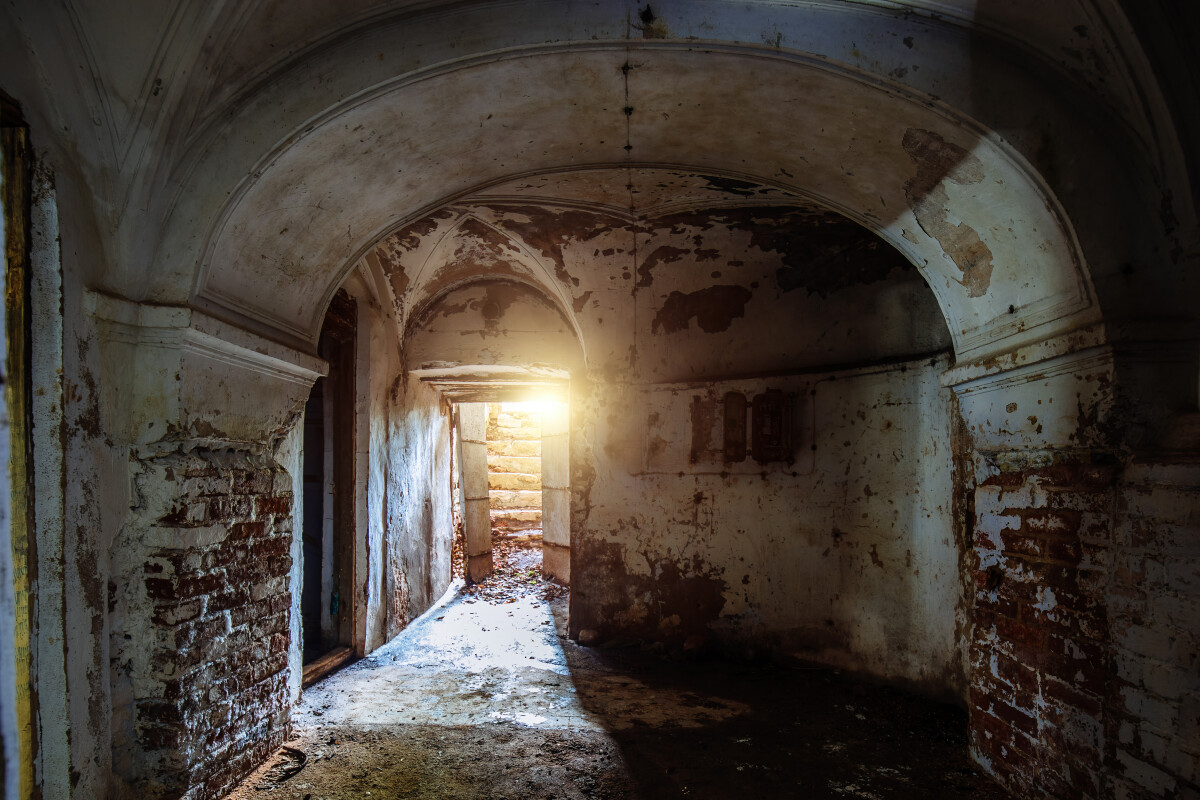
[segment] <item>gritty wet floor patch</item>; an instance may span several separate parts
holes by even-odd
[[[293,717],[295,736],[275,759],[245,781],[228,799],[455,798],[482,800],[553,798],[834,798],[1002,798],[1007,796],[967,761],[964,718],[961,711],[826,669],[673,660],[635,649],[605,650],[580,647],[565,637],[567,598],[545,599],[535,592],[489,601],[458,590],[386,646],[306,691]]]

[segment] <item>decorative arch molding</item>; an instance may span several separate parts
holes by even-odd
[[[312,343],[324,298],[381,235],[417,217],[404,208],[429,209],[522,174],[576,168],[667,164],[763,182],[813,200],[868,227],[900,250],[923,272],[944,311],[960,360],[984,358],[1094,322],[1100,317],[1083,258],[1069,219],[1039,174],[1000,138],[934,100],[856,70],[789,53],[741,47],[708,47],[700,53],[667,45],[634,49],[638,63],[627,83],[620,68],[630,62],[630,47],[540,48],[405,78],[340,105],[274,150],[230,199],[209,237],[192,292],[192,304],[302,343]],[[512,86],[515,100],[493,98]],[[454,126],[443,124],[447,113],[462,118]]]

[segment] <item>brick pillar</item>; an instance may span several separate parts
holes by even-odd
[[[973,548],[974,622],[970,645],[970,742],[975,756],[1008,786],[1024,797],[1097,797],[1100,793],[1106,746],[1104,710],[1109,688],[1109,623],[1106,599],[1111,555],[1111,524],[1117,472],[1115,461],[1108,453],[1096,452],[1007,453],[986,459],[986,475],[975,491],[976,523]]]
[[[1200,460],[1194,455],[1200,442],[1200,415],[1194,415],[1195,433],[1189,452],[1153,454],[1137,459],[1125,468],[1113,532],[1112,580],[1108,606],[1112,673],[1105,731],[1113,750],[1109,780],[1111,797],[1200,797]],[[1184,436],[1171,438],[1171,445],[1184,446]]]
[[[1004,373],[983,376],[954,387],[962,416],[958,424],[974,474],[955,477],[972,483],[966,490],[973,501],[973,528],[964,564],[969,576],[968,664],[970,744],[975,759],[1005,786],[1021,797],[1100,798],[1109,748],[1105,718],[1110,683],[1108,593],[1114,509],[1121,467],[1110,429],[1116,372],[1110,350],[1096,348]]]
[[[292,524],[292,477],[267,457],[199,449],[144,460],[135,479],[148,526],[129,530],[124,555],[141,559],[129,584],[111,587],[113,607],[122,618],[112,649],[114,682],[123,688],[114,749],[132,761],[127,770],[142,792],[152,797],[219,797],[272,753],[287,738],[290,697],[288,682]]]
[[[111,484],[129,488],[128,499],[104,497],[98,504],[117,532],[109,553],[108,610],[114,780],[128,783],[140,798],[218,798],[269,757],[286,736],[294,676],[288,657],[299,667],[298,644],[292,640],[294,516],[293,477],[275,458],[294,431],[313,383],[326,369],[318,359],[237,329],[189,309],[138,304],[105,295],[86,296],[99,347],[101,423],[116,456],[107,462]]]
[[[1194,386],[1182,384],[1195,350],[1186,350],[1182,362],[1159,346],[1147,349],[1097,347],[957,384],[959,453],[969,453],[970,475],[960,474],[963,492],[973,500],[973,531],[966,556],[971,612],[969,623],[970,742],[976,760],[1018,796],[1036,798],[1200,797],[1200,515],[1200,416],[1194,410]]]

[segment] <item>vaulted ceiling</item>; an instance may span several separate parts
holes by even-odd
[[[1162,236],[1195,236],[1185,148],[1146,46],[1116,0],[958,0],[771,2],[411,2],[211,2],[88,4],[68,0],[60,4],[17,3],[0,10],[0,57],[5,91],[16,97],[80,210],[82,266],[88,285],[136,299],[190,305],[285,342],[310,347],[331,292],[378,242],[447,205],[518,196],[543,203],[599,205],[643,221],[665,210],[770,203],[816,205],[868,227],[916,266],[933,289],[960,356],[982,355],[1093,322],[1103,305],[1146,304],[1163,294],[1155,277],[1133,292],[1119,276]],[[663,181],[665,173],[707,177]]]

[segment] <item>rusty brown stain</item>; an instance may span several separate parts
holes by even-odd
[[[744,317],[745,304],[753,297],[751,291],[743,286],[721,284],[687,294],[675,291],[669,295],[652,322],[652,333],[658,333],[660,326],[665,334],[687,330],[692,319],[696,319],[701,330],[707,333],[714,333],[728,330],[734,318]]]
[[[582,312],[593,292],[590,290],[585,292],[578,297],[572,300],[572,306],[574,311],[578,313]]]
[[[906,152],[917,167],[917,174],[904,184],[906,199],[922,230],[937,241],[963,274],[962,284],[967,288],[969,297],[980,297],[988,291],[993,268],[991,251],[974,229],[964,223],[951,224],[947,208],[949,200],[944,181],[949,180],[960,185],[974,185],[984,180],[983,162],[963,148],[946,141],[938,133],[910,127],[904,134],[902,144]]]
[[[877,545],[872,544],[869,550],[869,554],[874,565],[882,569],[884,565],[877,552]]]
[[[579,286],[580,280],[571,275],[566,268],[563,252],[564,245],[574,242],[586,242],[613,230],[628,229],[628,225],[619,219],[591,212],[576,210],[553,210],[537,206],[486,206],[500,214],[499,226],[517,235],[528,245],[537,250],[554,263],[556,277],[565,284]],[[512,214],[525,217],[527,221],[523,222],[513,219]]]
[[[419,247],[423,238],[435,232],[440,227],[436,215],[431,215],[410,224],[389,238],[401,249],[411,252]]]
[[[657,248],[647,255],[637,270],[638,278],[635,287],[647,287],[652,285],[653,279],[653,269],[660,264],[677,262],[692,251],[685,249],[666,245]]]

